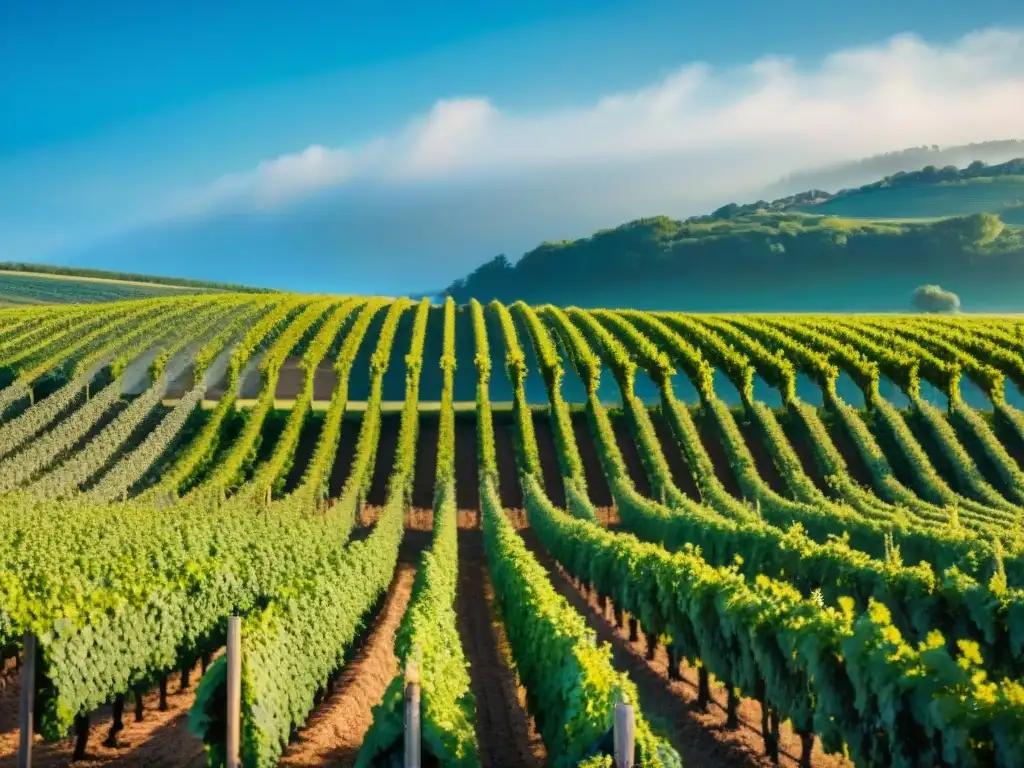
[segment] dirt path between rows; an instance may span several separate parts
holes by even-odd
[[[476,728],[483,768],[538,768],[546,763],[546,752],[532,720],[525,710],[524,693],[510,664],[511,658],[503,628],[494,613],[494,592],[487,570],[482,535],[480,529],[460,529],[459,534],[459,584],[456,604],[460,637],[465,654],[470,664],[471,685],[476,701]]]
[[[677,487],[691,499],[699,503],[701,499],[700,492],[684,452],[672,432],[671,427],[660,409],[648,408],[648,413],[651,419],[657,439],[671,471],[672,478]]]
[[[345,666],[337,683],[334,695],[326,699],[312,716],[278,763],[282,766],[310,766],[337,765],[348,766],[354,764],[364,737],[372,722],[372,708],[381,701],[389,683],[398,671],[398,660],[394,653],[394,639],[411,596],[415,570],[411,564],[401,563],[398,568],[387,598],[365,642],[351,662]]]
[[[158,711],[159,690],[155,687],[144,695],[144,721],[135,723],[133,700],[128,698],[123,718],[124,728],[118,736],[119,747],[103,746],[113,721],[111,709],[108,705],[92,715],[85,760],[71,762],[75,736],[54,742],[43,742],[39,736],[33,748],[32,768],[55,768],[67,766],[78,768],[93,768],[115,766],[119,768],[202,768],[205,764],[202,742],[187,730],[188,712],[192,705],[201,675],[201,669],[198,664],[190,673],[189,688],[181,689],[179,673],[170,678],[167,697],[168,711]],[[19,685],[13,684],[3,691],[0,717],[3,721],[0,738],[0,768],[14,768],[17,764],[18,737],[17,712]],[[11,714],[14,718],[13,727],[6,721]]]
[[[740,729],[726,729],[726,692],[722,686],[712,686],[712,705],[706,713],[696,709],[697,689],[697,671],[685,665],[681,666],[681,681],[669,680],[667,652],[659,646],[654,661],[645,660],[646,640],[641,629],[638,642],[630,643],[628,627],[618,629],[602,610],[594,597],[585,597],[547,553],[532,530],[528,528],[521,533],[528,547],[547,570],[553,585],[585,619],[597,635],[599,642],[611,644],[615,668],[627,673],[637,686],[644,714],[655,728],[665,736],[680,753],[684,764],[704,768],[769,768],[774,765],[765,754],[760,732],[761,708],[756,700],[742,699],[739,708]],[[800,740],[787,724],[781,726],[780,766],[797,766],[800,754]],[[812,763],[815,768],[850,768],[851,764],[842,757],[824,754],[816,742]]]

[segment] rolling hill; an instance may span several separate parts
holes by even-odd
[[[789,174],[765,189],[764,195],[772,199],[783,197],[797,191],[809,189],[829,189],[834,190],[858,187],[879,179],[932,166],[943,168],[950,166],[964,167],[977,160],[990,165],[997,165],[1024,155],[1024,140],[1007,139],[943,147],[937,145],[913,147],[846,162],[810,168]]]
[[[898,173],[876,182],[853,189],[843,190],[811,205],[795,206],[805,212],[856,218],[883,219],[925,219],[967,215],[988,212],[1015,218],[1024,204],[1024,159],[1017,159],[995,166],[989,166],[977,161],[961,170],[951,166],[942,169],[932,166],[910,173]]]
[[[772,201],[725,205],[710,214],[680,221],[665,217],[643,218],[580,240],[542,244],[514,264],[501,255],[450,286],[446,292],[460,301],[470,297],[508,300],[705,311],[906,311],[912,291],[921,284],[938,284],[959,294],[968,311],[1023,311],[1024,302],[1018,287],[1024,274],[1024,160],[1018,159],[993,167],[977,161],[962,169],[929,167],[910,173],[898,173],[870,184],[833,193],[815,189]]]

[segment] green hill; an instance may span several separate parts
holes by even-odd
[[[447,292],[458,299],[522,299],[533,302],[712,311],[907,311],[912,291],[921,284],[938,284],[959,294],[967,311],[1024,311],[1024,230],[1024,159],[995,166],[974,163],[964,169],[931,167],[912,173],[901,173],[863,187],[833,194],[817,189],[777,200],[724,206],[711,214],[680,221],[665,217],[642,219],[574,241],[542,244],[514,264],[501,255],[450,286]]]
[[[856,187],[902,172],[910,172],[930,166],[944,168],[949,166],[964,167],[973,162],[981,161],[991,165],[996,165],[1024,155],[1024,140],[1010,139],[941,147],[936,145],[912,147],[851,161],[809,168],[789,174],[772,185],[765,191],[772,199],[790,194],[793,190],[816,189],[838,190]]]
[[[837,193],[820,202],[796,207],[805,212],[856,218],[883,219],[923,219],[956,216],[987,212],[1017,216],[1024,201],[1024,160],[1019,159],[995,166],[973,163],[962,170],[951,166],[940,169],[932,165],[916,172],[895,174],[875,183]]]
[[[216,291],[253,292],[265,292],[265,289],[256,289],[230,284],[179,278],[165,278],[156,276],[30,263],[2,262],[0,266],[0,305],[48,304],[53,303],[88,303]]]

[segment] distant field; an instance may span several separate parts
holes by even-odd
[[[821,204],[798,208],[809,213],[833,215],[855,218],[888,219],[931,219],[985,212],[1000,213],[1007,211],[1014,219],[1013,223],[1024,223],[1024,211],[1013,207],[1024,201],[1024,180],[1016,176],[979,183],[942,184],[903,189],[880,189],[865,193],[839,197]]]
[[[69,267],[38,263],[12,262],[0,262],[0,306],[63,303],[89,303],[228,291],[244,293],[266,293],[271,291],[226,283],[83,268]]]
[[[0,276],[0,304],[92,303],[164,296],[174,296],[206,292],[197,288],[154,284],[101,278],[75,277],[37,273],[1,271]]]

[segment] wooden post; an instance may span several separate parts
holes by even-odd
[[[630,768],[634,765],[635,739],[634,729],[635,725],[634,711],[633,706],[620,702],[615,706],[614,723],[614,740],[615,764],[616,768]]]
[[[410,663],[406,666],[405,711],[404,753],[404,768],[421,768],[420,690],[418,672],[414,664]]]
[[[21,677],[18,768],[30,768],[32,759],[32,749],[34,737],[34,721],[36,665],[36,637],[28,632],[23,638],[23,658],[21,668]]]
[[[241,619],[237,616],[232,616],[228,618],[227,635],[227,712],[226,735],[226,768],[239,768],[240,764],[241,676]]]

